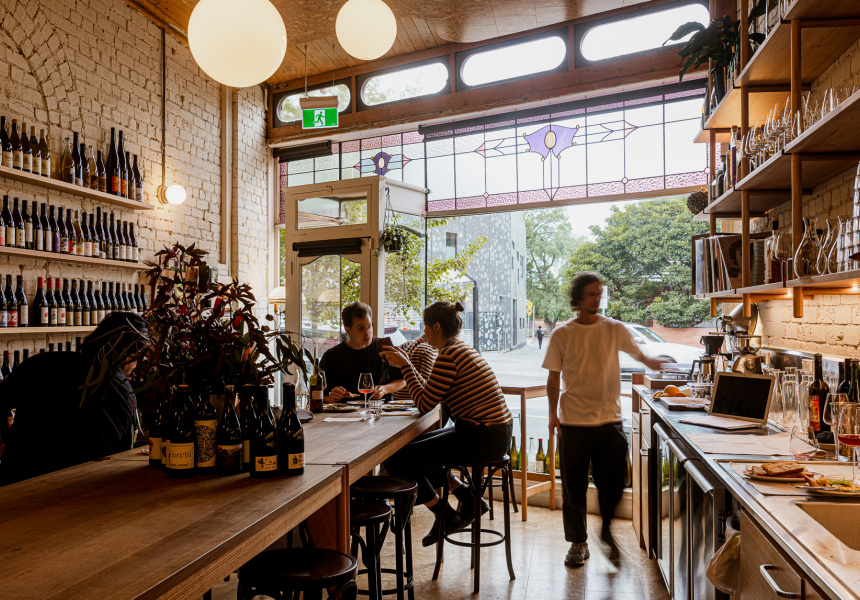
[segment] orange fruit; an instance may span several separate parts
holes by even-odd
[[[664,389],[664,393],[669,396],[674,396],[680,391],[678,387],[673,385],[667,385]]]
[[[665,394],[662,392],[657,392],[653,394],[654,399],[655,398],[660,398],[664,396]]]
[[[673,393],[673,397],[686,397],[686,393],[685,395],[684,393],[679,391],[678,393],[674,394]]]

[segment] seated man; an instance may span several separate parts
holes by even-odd
[[[358,394],[358,386],[359,378],[362,373],[371,373],[374,384],[372,398],[381,398],[392,394],[402,389],[405,385],[400,369],[389,365],[382,359],[380,338],[373,337],[372,310],[366,303],[356,302],[345,307],[342,312],[342,320],[349,340],[329,349],[322,357],[320,365],[326,376],[325,403],[341,402],[350,394]]]

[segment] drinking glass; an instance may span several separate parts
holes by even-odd
[[[364,394],[364,408],[367,409],[367,394],[373,392],[373,378],[371,373],[361,373],[359,378],[358,385],[358,392]]]
[[[371,399],[368,403],[367,415],[374,419],[381,417],[382,411],[383,399]]]
[[[308,409],[309,396],[308,387],[303,376],[299,374],[296,379],[295,391],[296,397],[296,404],[297,408]]]
[[[793,258],[792,235],[789,233],[781,233],[776,236],[774,257],[781,263],[781,267],[783,286],[786,286],[787,276],[787,263]]]
[[[801,424],[792,428],[790,433],[789,448],[790,453],[796,461],[807,461],[812,459],[814,449],[810,444],[808,436],[808,428],[807,424]]]
[[[860,443],[860,404],[849,402],[839,407],[835,434],[840,444],[844,444],[850,446],[852,450],[852,481],[856,481],[857,447]]]
[[[782,388],[784,381],[784,372],[777,369],[771,369],[771,374],[775,377],[776,383],[774,387],[773,396],[770,407],[769,418],[779,425],[782,425],[784,416],[783,411],[783,403]]]
[[[848,403],[848,399],[847,394],[841,393],[834,393],[832,392],[827,395],[822,412],[822,418],[825,424],[829,425],[834,433],[835,460],[840,460],[839,443],[836,438],[835,431],[838,424],[838,413],[841,406]]]
[[[797,376],[793,373],[786,373],[784,377],[783,391],[783,427],[789,431],[793,428],[799,425]]]

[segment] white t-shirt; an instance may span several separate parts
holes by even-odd
[[[598,315],[598,321],[589,325],[584,325],[571,320],[552,332],[543,364],[543,368],[561,373],[561,394],[559,402],[559,419],[562,425],[595,426],[621,421],[620,397],[620,368],[618,352],[622,351],[639,360],[643,356],[628,330],[621,322]]]

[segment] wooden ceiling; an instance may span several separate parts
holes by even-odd
[[[435,0],[387,0],[398,21],[397,38],[391,50],[383,58],[405,55],[453,42],[462,43],[477,42],[642,3],[649,0]],[[344,0],[272,0],[284,18],[288,37],[288,51],[280,68],[267,82],[275,86],[304,77],[304,48],[307,44],[309,76],[355,66],[364,62],[349,56],[338,44],[335,35],[335,19]],[[197,0],[125,0],[130,4],[182,39]]]

